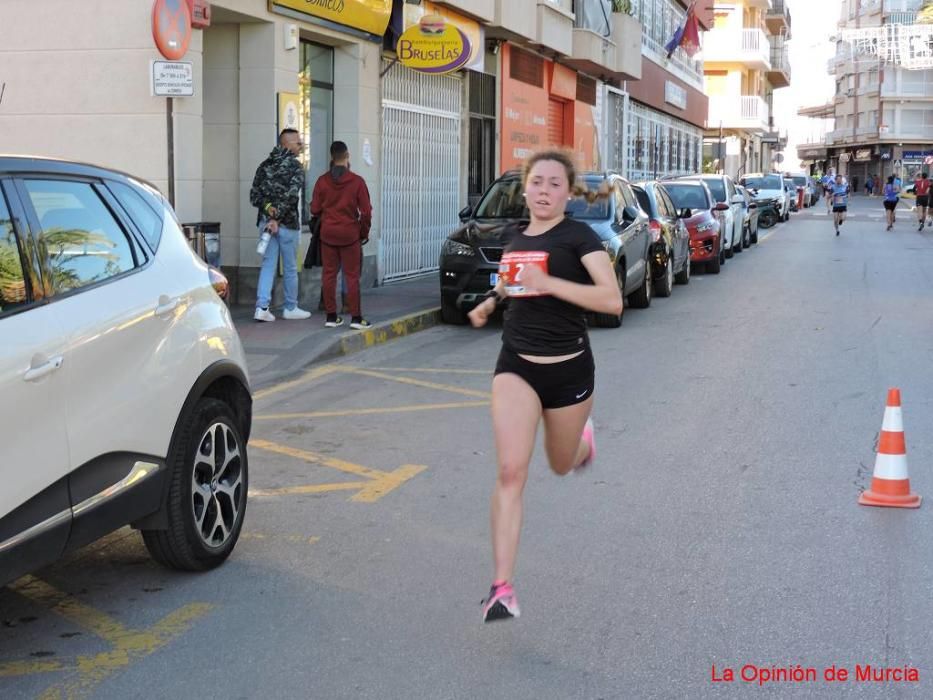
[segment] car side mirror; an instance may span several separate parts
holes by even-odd
[[[730,209],[729,205],[725,202],[721,202],[715,205],[714,210],[717,211],[726,211]]]
[[[693,214],[691,208],[684,208],[678,213],[678,217],[682,219],[686,219],[691,218]]]
[[[631,205],[629,205],[624,208],[622,212],[623,220],[628,221],[635,221],[638,217],[638,209]]]
[[[758,205],[754,202],[752,202],[748,204],[748,208],[751,210],[752,209],[757,209]]]
[[[472,207],[468,205],[461,210],[458,215],[461,222],[463,222],[470,218],[473,212]]]

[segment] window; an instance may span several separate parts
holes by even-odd
[[[25,304],[27,300],[27,290],[22,259],[17,239],[12,224],[11,217],[2,193],[0,191],[0,315],[16,307]]]
[[[126,209],[153,251],[157,249],[162,230],[162,217],[142,197],[138,192],[124,183],[112,181],[108,183],[109,187],[122,206]]]
[[[52,277],[51,284],[53,294],[62,294],[115,277],[134,268],[136,264],[131,245],[125,233],[92,186],[82,182],[42,180],[26,180],[24,184],[41,226],[41,243],[47,255]]]

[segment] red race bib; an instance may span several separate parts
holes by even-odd
[[[520,279],[522,270],[530,266],[539,267],[545,273],[549,272],[547,261],[550,253],[538,251],[529,251],[527,252],[508,252],[503,255],[499,264],[499,274],[505,283],[505,288],[508,296],[523,297],[540,296],[544,293],[525,287]]]

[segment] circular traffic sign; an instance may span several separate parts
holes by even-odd
[[[933,165],[933,156],[926,156],[924,159],[924,163],[927,165]]]
[[[152,34],[157,48],[166,59],[176,61],[182,59],[189,46],[192,33],[192,28],[190,11],[186,0],[154,0],[152,15]]]

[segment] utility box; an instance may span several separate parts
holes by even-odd
[[[186,0],[190,11],[192,27],[196,29],[203,29],[210,26],[210,7],[209,0]]]

